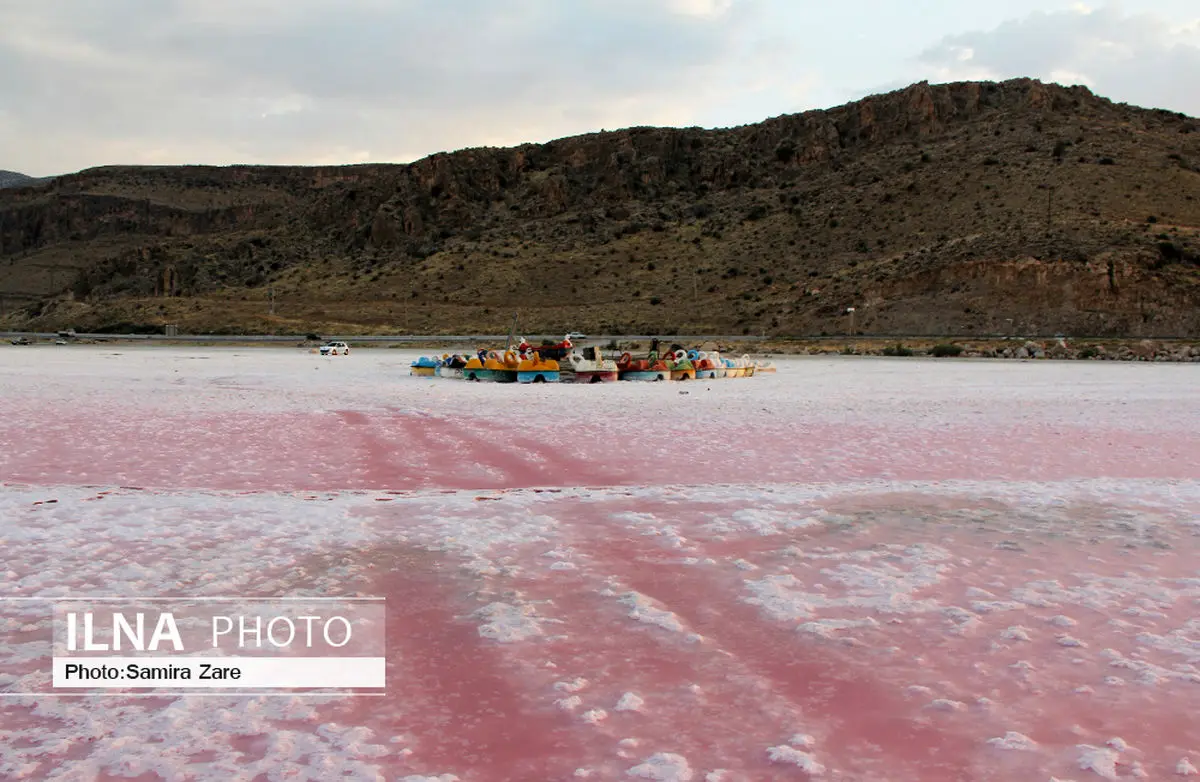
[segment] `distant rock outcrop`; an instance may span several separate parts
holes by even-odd
[[[1084,89],[1017,80],[1000,83],[920,84],[832,109],[785,116],[730,130],[633,128],[505,149],[483,148],[434,155],[409,165],[318,167],[107,167],[61,177],[46,186],[0,192],[0,297],[10,302],[6,323],[42,328],[174,323],[188,330],[506,332],[515,309],[526,331],[815,335],[853,330],[881,334],[1074,334],[1155,337],[1200,333],[1200,122],[1182,115],[1115,104]]]
[[[0,170],[0,188],[17,187],[35,183],[39,180],[17,172]]]

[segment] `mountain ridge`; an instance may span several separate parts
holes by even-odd
[[[0,188],[17,187],[21,187],[35,184],[44,180],[26,175],[15,171],[0,170]]]
[[[1200,332],[1200,166],[1200,123],[1184,115],[1112,103],[1086,90],[1023,79],[999,83],[920,84],[830,109],[781,116],[735,128],[628,128],[509,148],[477,148],[433,155],[413,163],[310,167],[251,166],[101,167],[0,195],[0,297],[10,302],[0,323],[42,328],[178,324],[185,330],[254,333],[366,330],[382,333],[504,331],[515,309],[530,331],[817,334],[845,331],[848,307],[855,307],[855,328],[880,333],[1000,333],[1041,330],[1120,336],[1184,334]]]

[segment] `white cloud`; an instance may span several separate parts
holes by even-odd
[[[1110,6],[1031,14],[985,31],[949,35],[913,60],[909,41],[935,42],[944,31],[937,24],[984,27],[1002,18],[987,0],[921,0],[926,13],[914,14],[906,0],[846,0],[813,6],[788,0],[377,0],[48,0],[23,3],[0,1],[0,105],[0,167],[47,175],[92,165],[124,163],[302,163],[410,160],[434,152],[481,145],[506,145],[633,125],[735,125],[891,89],[925,78],[940,81],[1028,76],[1085,84],[1115,99],[1200,113],[1200,96],[1188,81],[1200,68],[1200,27],[1192,0],[1142,0],[1138,7],[1158,10],[1131,14]],[[1034,0],[1008,0],[1017,14],[1036,6]]]
[[[1126,13],[1116,4],[1094,9],[1078,3],[1074,9],[1052,13],[1039,12],[1004,24],[993,30],[951,35],[919,56],[920,72],[939,80],[1002,79],[1027,76],[1068,84],[1082,84],[1109,98],[1146,106],[1200,114],[1200,94],[1195,90],[1194,77],[1200,70],[1200,24],[1179,25],[1164,16],[1148,12]]]
[[[511,144],[627,125],[695,122],[700,108],[726,98],[729,73],[740,73],[757,0],[514,0],[500,4],[484,0],[345,0],[339,3],[310,0],[110,0],[105,3],[43,0],[38,4],[0,4],[0,104],[21,106],[21,120],[0,130],[0,148],[20,151],[2,165],[42,174],[107,163],[247,162],[309,163],[347,152],[356,159],[403,160],[410,149],[421,155],[466,146]]]
[[[732,7],[733,0],[667,0],[667,5],[673,12],[684,15],[703,17],[719,17]]]

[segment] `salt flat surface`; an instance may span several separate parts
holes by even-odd
[[[11,597],[106,595],[378,595],[388,597],[389,683],[387,698],[0,698],[0,779],[275,780],[923,780],[1176,779],[1196,774],[1200,748],[1200,369],[1192,365],[829,359],[780,360],[777,376],[679,384],[503,387],[408,377],[409,352],[376,349],[328,359],[296,350],[76,347],[0,348],[0,595]],[[49,674],[41,603],[0,602],[0,691],[36,690]]]

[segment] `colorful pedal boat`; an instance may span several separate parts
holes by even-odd
[[[671,379],[675,381],[683,381],[695,379],[696,375],[696,371],[692,362],[688,356],[688,352],[680,348],[667,357],[665,363],[671,374]]]
[[[597,348],[587,348],[582,353],[577,350],[572,352],[567,358],[570,367],[574,370],[576,383],[616,382],[619,378],[619,370],[616,362],[604,359]]]
[[[695,366],[697,379],[718,379],[726,377],[726,368],[718,353],[711,352],[689,351],[689,357]]]
[[[463,377],[470,381],[512,383],[517,382],[517,370],[519,363],[516,358],[516,354],[510,351],[502,355],[493,351],[482,360],[478,357],[474,357],[467,362],[463,369]]]
[[[672,374],[669,369],[663,368],[655,370],[627,370],[619,373],[619,379],[625,381],[636,381],[647,382],[668,381],[672,380]]]
[[[560,367],[558,361],[543,359],[536,351],[530,357],[519,362],[517,370],[517,380],[521,383],[555,383],[560,382]]]
[[[747,359],[723,359],[726,369],[726,376],[733,378],[747,377],[752,370]]]
[[[453,367],[444,364],[437,367],[436,371],[436,375],[441,378],[454,379],[460,379],[464,378],[464,369],[460,367]]]
[[[617,363],[620,380],[637,381],[668,381],[672,379],[671,370],[665,362],[657,360],[652,362],[648,360],[634,360],[629,353],[625,353]]]
[[[620,378],[619,370],[615,369],[590,369],[576,370],[575,375],[575,383],[582,383],[617,382]],[[613,363],[615,368],[615,362],[605,362],[608,363]]]
[[[410,373],[415,376],[430,377],[436,376],[438,367],[440,363],[435,359],[423,355],[411,363]]]

